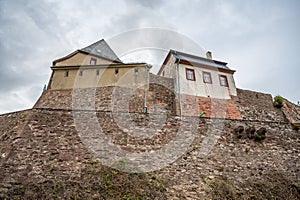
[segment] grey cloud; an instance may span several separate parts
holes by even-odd
[[[68,53],[103,38],[111,42],[114,49],[121,54],[135,48],[142,47],[158,47],[180,49],[194,53],[189,49],[185,49],[186,45],[170,35],[163,37],[159,34],[130,36],[124,37],[129,31],[153,27],[172,30],[192,40],[201,50],[206,48],[212,51],[214,58],[226,61],[236,70],[235,78],[238,87],[272,93],[273,95],[280,94],[294,101],[300,100],[300,91],[297,87],[300,83],[298,78],[300,61],[298,54],[300,50],[300,28],[298,20],[300,16],[298,10],[300,6],[300,1],[249,1],[245,2],[237,1],[159,1],[135,0],[125,1],[119,0],[114,2],[93,0],[87,1],[61,1],[57,0],[7,1],[1,0],[0,5],[0,60],[0,113],[32,106],[40,92],[33,93],[29,91],[40,91],[49,78],[51,61]],[[159,63],[163,58],[162,51],[150,51],[145,49],[139,53],[149,54],[153,62]],[[112,42],[121,35],[126,39],[117,43]],[[137,58],[132,59],[145,58],[137,54]]]
[[[151,1],[147,0],[128,0],[127,2],[130,6],[135,5],[140,5],[146,8],[151,8],[151,9],[159,7],[165,2],[161,0],[149,0]]]

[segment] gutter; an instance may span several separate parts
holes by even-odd
[[[147,105],[147,90],[146,86],[150,87],[149,86],[149,82],[148,78],[149,80],[148,74],[149,76],[149,69],[153,66],[146,64],[145,65],[145,79],[144,94],[144,107],[143,112],[146,113],[148,112]]]
[[[176,69],[177,71],[177,87],[179,102],[179,115],[181,118],[182,114],[182,107],[181,96],[180,87],[180,83],[179,68],[180,58],[178,58],[177,61]]]

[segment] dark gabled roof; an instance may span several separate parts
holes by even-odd
[[[225,69],[230,70],[226,65],[227,65],[227,63],[219,61],[206,58],[193,55],[181,52],[176,51],[174,50],[170,50],[170,51],[174,56],[175,58],[186,61],[193,63],[196,63],[206,65],[213,67],[221,68]]]
[[[116,63],[123,63],[117,56],[104,39],[102,39],[86,47],[75,51],[68,55],[61,58],[57,59],[53,61],[53,65],[54,65],[58,62],[69,58],[78,53],[79,52],[101,58],[112,61]]]
[[[115,61],[121,63],[123,62],[117,57],[117,56],[114,52],[106,42],[104,39],[102,39],[86,47],[79,50],[79,51],[84,52],[88,54],[91,54],[100,57],[110,60]]]
[[[235,71],[226,66],[228,64],[225,62],[219,61],[206,58],[193,55],[177,51],[171,49],[168,54],[165,60],[158,73],[159,74],[161,73],[164,67],[164,66],[168,61],[171,55],[173,55],[176,59],[178,61],[186,63],[189,63],[196,66],[198,65],[205,66],[209,67],[213,69],[214,68],[220,70],[222,70],[233,73]]]

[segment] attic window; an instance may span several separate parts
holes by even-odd
[[[68,77],[69,75],[69,71],[65,71],[64,73],[64,77]]]
[[[115,68],[115,72],[114,72],[116,76],[119,72],[119,69],[117,68]]]
[[[79,72],[79,76],[83,76],[83,70],[80,70]]]
[[[97,59],[93,58],[90,59],[90,64],[92,65],[96,65],[97,61]]]
[[[195,73],[194,69],[186,68],[186,79],[188,80],[195,81],[196,80],[195,77]]]
[[[98,68],[96,71],[96,75],[99,76],[100,72],[100,70]]]
[[[212,84],[212,82],[211,73],[207,72],[203,72],[203,82],[206,83]]]
[[[228,83],[227,78],[225,75],[219,75],[219,77],[220,85],[223,86],[228,87]]]

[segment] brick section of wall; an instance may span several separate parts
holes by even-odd
[[[234,101],[234,100],[215,99],[213,98],[199,97],[188,95],[181,95],[182,103],[182,114],[185,116],[198,116],[201,112],[205,112],[204,117],[230,119],[242,119],[239,111]]]
[[[243,119],[248,120],[269,121],[285,122],[286,120],[281,110],[274,107],[273,102],[272,95],[253,91],[238,89],[237,90],[237,97],[235,100],[239,110]]]

